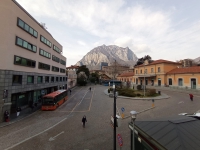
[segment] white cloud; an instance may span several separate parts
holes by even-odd
[[[87,44],[82,41],[78,41],[78,45],[79,44],[83,46],[85,46]]]
[[[184,15],[180,16],[181,12],[179,7],[172,5],[167,9],[156,9],[153,7],[143,4],[141,4],[139,0],[137,5],[128,4],[129,1],[121,0],[89,0],[85,1],[79,0],[74,1],[70,0],[17,0],[29,13],[35,17],[42,18],[48,18],[55,21],[60,21],[65,28],[73,27],[77,33],[81,33],[86,36],[84,38],[78,34],[71,35],[73,42],[62,45],[68,51],[66,56],[70,62],[71,53],[83,54],[83,56],[90,50],[97,46],[104,44],[109,45],[114,43],[115,44],[122,47],[130,47],[136,54],[141,55],[150,54],[153,59],[158,59],[160,58],[172,60],[180,57],[180,59],[189,55],[191,57],[200,56],[200,53],[198,49],[200,41],[200,19],[189,22],[188,15],[186,18]],[[57,28],[58,32],[64,32]],[[184,26],[187,21],[188,27]],[[66,48],[69,44],[71,48]],[[53,36],[58,33],[54,32]],[[178,19],[173,16],[178,16]]]

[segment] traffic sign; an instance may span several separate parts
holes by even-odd
[[[121,109],[123,113],[125,110],[125,108],[123,107]]]
[[[119,145],[121,148],[123,146],[123,142],[122,138],[120,134],[118,134],[117,137]]]

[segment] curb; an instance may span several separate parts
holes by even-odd
[[[153,100],[151,99],[158,100],[167,99],[171,97],[166,94],[162,93],[161,96],[156,97],[144,98],[134,97],[136,98],[123,96],[119,96],[117,97],[127,99],[138,100]],[[108,94],[107,90],[108,89],[104,90],[104,94],[108,96],[110,95]]]

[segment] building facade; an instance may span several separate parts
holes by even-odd
[[[135,75],[133,80],[135,81],[135,84],[146,85],[165,86],[167,84],[167,80],[166,76],[167,72],[168,72],[176,68],[181,67],[181,64],[179,63],[174,62],[166,60],[164,60],[160,59],[162,60],[157,60],[150,63],[147,62],[149,61],[145,61],[144,64],[136,66],[135,67]]]
[[[3,113],[7,110],[11,113],[16,113],[16,107],[21,107],[22,111],[29,107],[30,103],[40,103],[41,96],[56,90],[61,89],[67,89],[66,64],[66,58],[62,54],[62,45],[56,41],[48,31],[42,26],[21,6],[14,0],[2,0],[0,7],[0,29],[0,85],[0,121],[3,121]]]
[[[71,65],[71,66],[66,68],[68,79],[67,83],[68,81],[68,88],[71,88],[77,85],[77,73],[76,73],[79,67],[80,66],[75,66]]]

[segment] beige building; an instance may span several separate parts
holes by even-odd
[[[40,99],[42,95],[46,94],[59,89],[67,88],[66,67],[66,58],[62,54],[62,45],[56,41],[50,33],[42,26],[21,6],[14,0],[1,0],[0,9],[0,54],[0,121],[3,121],[3,114],[7,109],[11,114],[16,112],[16,107],[21,107],[23,112],[28,108],[30,104],[41,103]]]
[[[68,80],[67,79],[68,84],[68,88],[72,88],[72,87],[76,86],[77,82],[77,74],[76,73],[79,67],[80,66],[75,66],[71,65],[71,66],[66,68]]]

